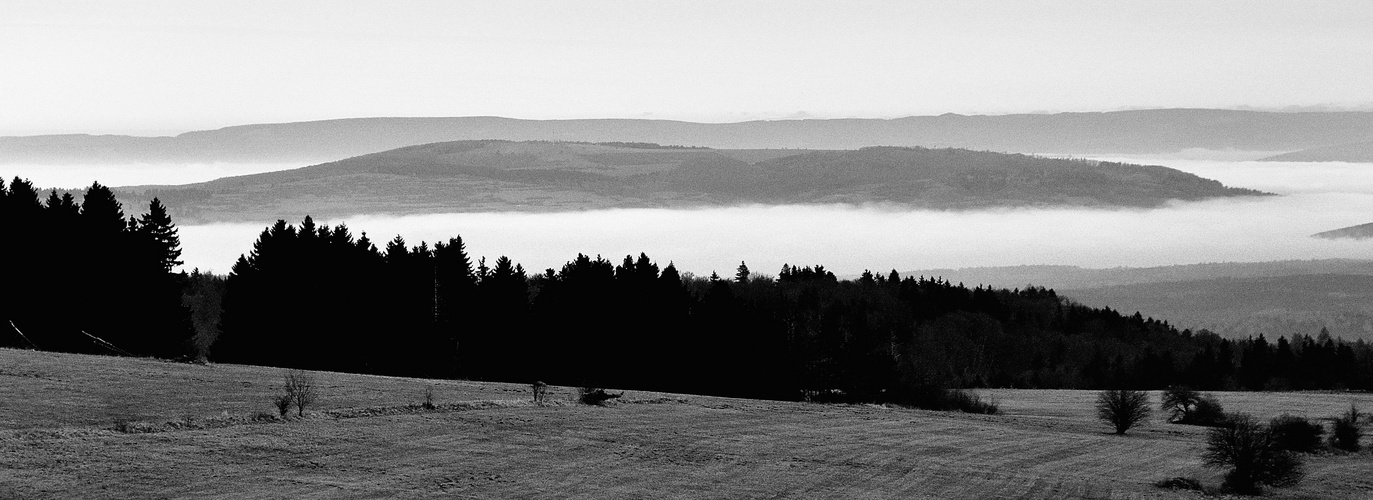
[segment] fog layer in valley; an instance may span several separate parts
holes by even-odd
[[[365,215],[320,223],[346,222],[356,236],[363,230],[379,247],[399,233],[411,246],[462,235],[473,257],[507,255],[533,272],[560,266],[580,252],[620,261],[625,255],[645,252],[662,265],[672,260],[683,272],[732,274],[741,260],[756,272],[775,274],[782,264],[822,264],[839,274],[855,274],[865,270],[1055,264],[1090,267],[1149,266],[1211,262],[1330,258],[1368,258],[1373,255],[1373,241],[1310,239],[1310,233],[1373,221],[1373,164],[1228,162],[1189,160],[1152,161],[1238,186],[1288,194],[1274,196],[1182,203],[1149,210],[1051,209],[1005,209],[958,212],[906,210],[888,206],[749,206],[687,210],[635,209],[555,213],[469,213],[394,217]],[[197,267],[224,273],[270,221],[259,224],[225,224],[181,227],[186,269]]]

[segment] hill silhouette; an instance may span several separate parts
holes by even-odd
[[[1373,162],[1373,141],[1363,141],[1350,143],[1306,149],[1273,156],[1261,159],[1260,161],[1319,162]]]
[[[522,210],[537,211],[637,207],[684,207],[740,204],[889,203],[921,208],[960,209],[999,206],[1156,206],[1168,201],[1262,194],[1251,190],[1224,187],[1218,182],[1164,167],[1038,157],[956,149],[873,147],[856,150],[730,150],[616,143],[517,142],[489,140],[448,142],[406,147],[298,169],[227,178],[185,186],[125,188],[131,195],[158,196],[177,209],[178,220],[201,221],[260,220],[309,214],[323,217],[373,213],[400,214]]]
[[[1354,239],[1359,240],[1373,238],[1373,223],[1366,223],[1313,234],[1311,237],[1327,239]]]
[[[237,126],[185,133],[172,137],[146,137],[68,134],[0,138],[0,163],[211,162],[321,162],[413,145],[445,141],[486,139],[606,142],[629,141],[739,149],[762,148],[852,149],[874,145],[952,147],[1009,152],[1081,154],[1104,153],[1168,153],[1191,149],[1266,151],[1292,151],[1368,140],[1373,134],[1373,112],[1313,112],[1289,113],[1205,109],[1162,109],[1154,110],[1047,114],[914,116],[894,119],[769,120],[714,124],[664,120],[622,119],[528,120],[494,117],[409,118],[362,118]]]
[[[1139,311],[1148,316],[1165,319],[1179,328],[1207,329],[1232,339],[1265,334],[1271,337],[1299,334],[1315,335],[1326,327],[1331,334],[1349,339],[1373,340],[1373,307],[1369,306],[1373,288],[1373,260],[1328,259],[1262,262],[1211,263],[1137,268],[1122,267],[1102,269],[1047,265],[915,270],[903,273],[912,276],[932,276],[967,284],[1010,288],[1031,285],[1048,287],[1082,303],[1112,308],[1127,313]]]

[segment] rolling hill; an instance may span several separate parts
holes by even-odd
[[[1216,263],[1138,268],[1087,269],[1074,266],[1021,266],[907,271],[905,275],[940,276],[950,281],[1010,288],[1031,284],[1050,288],[1081,303],[1110,308],[1126,313],[1138,312],[1183,328],[1208,329],[1227,337],[1240,338],[1262,334],[1273,338],[1296,333],[1316,335],[1324,326],[1335,336],[1373,341],[1373,260],[1330,259],[1322,260],[1239,263]]]
[[[1312,112],[1290,113],[1204,109],[1162,109],[1130,111],[1044,114],[916,116],[892,119],[775,120],[717,124],[635,119],[528,120],[494,117],[412,118],[359,118],[290,123],[244,125],[158,137],[77,134],[10,137],[0,137],[0,163],[257,162],[312,162],[329,161],[406,146],[446,141],[487,139],[603,142],[629,141],[736,149],[778,148],[851,149],[872,145],[950,147],[1009,152],[1078,154],[1127,153],[1169,153],[1192,149],[1263,151],[1291,151],[1361,141],[1373,136],[1373,112]]]
[[[636,207],[684,207],[741,204],[888,203],[927,208],[956,209],[1000,206],[1062,206],[1153,207],[1169,201],[1263,194],[1252,190],[1222,187],[1221,183],[1163,167],[1049,158],[954,149],[873,147],[856,150],[728,150],[619,143],[517,142],[491,140],[448,142],[406,147],[298,169],[227,178],[194,185],[124,188],[121,198],[162,198],[178,221],[257,221],[313,215],[319,217],[365,214],[401,214],[521,210],[538,211]]]
[[[1354,239],[1358,240],[1363,239],[1373,238],[1373,223],[1367,223],[1313,234],[1312,237],[1327,239]]]
[[[942,277],[947,280],[974,286],[979,284],[1008,289],[1032,285],[1065,290],[1111,287],[1138,284],[1146,284],[1227,278],[1260,278],[1328,274],[1373,276],[1373,260],[1339,259],[1319,259],[1260,262],[1227,262],[1148,267],[1087,268],[1065,265],[1037,265],[965,268],[955,269],[930,269],[903,271],[901,275]]]
[[[1108,307],[1124,312],[1137,311],[1144,315],[1168,321],[1179,328],[1208,329],[1227,337],[1240,338],[1262,334],[1272,338],[1297,334],[1317,335],[1324,327],[1333,335],[1352,340],[1373,341],[1373,275],[1317,274],[1306,275],[1242,278],[1218,278],[1176,282],[1144,283],[1084,289],[1065,289],[1058,292],[1081,302]]]
[[[1373,141],[1363,141],[1351,143],[1334,145],[1301,150],[1263,158],[1259,161],[1319,162],[1373,162]]]

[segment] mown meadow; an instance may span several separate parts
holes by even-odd
[[[1153,483],[1173,477],[1194,477],[1211,486],[1219,483],[1220,472],[1200,465],[1206,429],[1166,423],[1162,411],[1122,437],[1095,419],[1091,407],[1095,392],[1064,390],[983,390],[980,395],[1000,403],[1001,415],[936,412],[868,404],[840,405],[770,401],[631,391],[603,407],[576,404],[572,387],[551,387],[546,404],[534,405],[528,385],[310,372],[320,396],[303,418],[278,419],[270,401],[282,385],[283,369],[229,364],[200,365],[152,360],[0,349],[0,498],[87,498],[422,497],[490,498],[535,497],[630,498],[659,497],[712,498],[1190,498],[1197,493],[1157,488]],[[1271,498],[1366,498],[1373,493],[1369,450],[1357,453],[1325,452],[1307,456],[1307,477],[1295,487],[1269,490]],[[1228,409],[1268,418],[1285,412],[1325,419],[1354,403],[1373,409],[1373,395],[1365,393],[1297,393],[1215,392]],[[423,408],[426,392],[432,394],[433,409]]]

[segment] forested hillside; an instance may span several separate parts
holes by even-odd
[[[347,227],[316,226],[308,217],[298,228],[281,221],[263,232],[252,253],[239,261],[229,279],[221,338],[213,347],[211,359],[350,371],[591,385],[770,398],[833,397],[859,401],[900,400],[905,393],[927,387],[1164,387],[1176,383],[1205,388],[1366,387],[1373,350],[1368,344],[1312,338],[1232,341],[1207,333],[1182,332],[1164,322],[1076,304],[1047,289],[970,289],[938,279],[866,273],[855,281],[841,281],[821,266],[784,266],[775,278],[757,275],[741,264],[732,277],[682,277],[671,263],[661,266],[645,255],[625,257],[621,263],[580,255],[560,268],[532,274],[503,257],[490,264],[480,258],[474,266],[460,237],[435,245],[408,245],[397,237],[379,249],[365,236],[355,239]],[[315,313],[265,317],[257,312],[278,304]]]
[[[937,387],[1154,388],[1183,384],[1206,389],[1373,388],[1373,345],[1310,335],[1231,341],[1207,332],[1180,331],[1166,322],[1075,303],[1046,288],[969,288],[937,278],[866,272],[856,280],[840,280],[821,265],[784,266],[775,277],[758,274],[741,263],[732,276],[689,277],[642,254],[619,262],[579,254],[560,268],[531,273],[507,258],[471,258],[460,236],[434,244],[411,245],[398,237],[380,245],[344,226],[317,225],[308,216],[297,226],[281,221],[264,230],[222,283],[213,277],[169,273],[179,252],[173,224],[156,202],[142,218],[124,219],[118,202],[100,185],[91,186],[82,205],[53,193],[45,206],[26,180],[1,189],[5,220],[15,221],[22,246],[6,246],[6,261],[33,263],[15,268],[5,287],[3,345],[14,347],[180,358],[366,373],[564,384],[781,399],[910,402]]]
[[[1324,328],[1345,338],[1373,340],[1373,276],[1354,274],[1312,274],[1283,276],[1219,278],[1150,283],[1141,283],[1068,290],[1061,290],[1063,294],[1086,303],[1108,306],[1170,319],[1175,325],[1196,329],[1205,328],[1227,337],[1240,338],[1272,332],[1283,334],[1317,332]]]
[[[271,220],[282,215],[334,217],[381,213],[402,214],[468,211],[561,210],[622,207],[675,207],[732,204],[890,203],[913,207],[952,209],[1003,206],[1049,206],[1152,207],[1170,201],[1262,194],[1252,190],[1228,188],[1215,181],[1164,167],[1061,159],[957,149],[878,147],[838,151],[767,150],[724,150],[662,146],[654,144],[479,141],[459,141],[408,147],[292,170],[226,178],[196,185],[131,189],[129,195],[162,198],[175,207],[179,219],[192,221]]]

